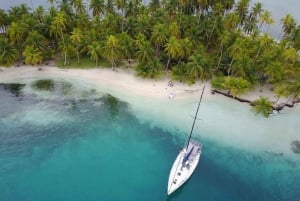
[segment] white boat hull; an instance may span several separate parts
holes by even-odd
[[[175,191],[187,181],[190,177],[196,168],[198,164],[200,157],[202,149],[202,145],[196,141],[190,141],[187,151],[186,149],[181,150],[173,164],[169,176],[167,194],[169,195]],[[186,158],[187,154],[189,154],[189,158]]]

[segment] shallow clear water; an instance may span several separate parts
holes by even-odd
[[[0,200],[28,201],[43,200],[54,200],[58,201],[75,200],[138,201],[142,200],[149,201],[167,200],[190,201],[206,200],[217,201],[229,200],[234,201],[251,201],[255,200],[270,201],[300,201],[300,165],[299,160],[289,158],[284,155],[265,152],[261,153],[250,152],[224,145],[218,142],[201,139],[204,149],[199,165],[191,179],[180,189],[170,197],[166,199],[166,187],[170,168],[180,148],[184,142],[184,136],[177,133],[169,133],[163,127],[156,127],[137,119],[135,115],[130,112],[130,105],[109,95],[95,97],[95,94],[79,99],[73,99],[71,94],[62,98],[59,87],[42,97],[32,93],[26,93],[22,86],[2,84],[0,90]]]

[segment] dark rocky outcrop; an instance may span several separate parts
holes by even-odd
[[[294,141],[292,141],[291,144],[291,150],[296,154],[300,154],[300,141],[296,140]]]

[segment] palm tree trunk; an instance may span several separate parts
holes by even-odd
[[[227,71],[228,75],[227,74],[228,78],[230,75],[232,66],[234,59],[232,59],[232,60],[229,67]]]
[[[215,28],[217,19],[214,21],[213,27],[208,39],[207,44],[207,48],[206,48],[208,51],[209,44],[211,40],[211,38]]]
[[[169,55],[166,68],[166,73],[168,71],[171,57],[169,56],[171,55]]]
[[[65,50],[64,55],[64,66],[68,65],[67,64],[67,54]]]
[[[77,61],[78,65],[80,62],[79,55],[79,51],[77,47]]]
[[[218,70],[221,62],[223,51],[223,45],[221,45],[220,51],[220,55],[218,63],[216,70]]]

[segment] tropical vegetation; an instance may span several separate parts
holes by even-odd
[[[48,0],[52,5],[48,8],[39,7],[32,9],[24,4],[12,7],[8,11],[0,9],[0,27],[4,27],[6,31],[0,34],[0,65],[9,66],[18,61],[33,65],[52,59],[62,60],[65,66],[69,65],[70,60],[75,60],[78,64],[87,58],[94,62],[97,68],[100,61],[107,61],[114,70],[120,63],[136,61],[135,69],[138,76],[156,78],[167,73],[172,79],[191,84],[198,80],[211,80],[214,88],[226,90],[235,97],[257,85],[271,84],[278,97],[285,96],[293,100],[300,98],[300,68],[299,61],[300,39],[300,26],[289,13],[281,19],[282,31],[279,41],[260,31],[262,27],[267,28],[274,23],[271,13],[263,8],[262,2],[251,4],[249,0],[178,0],[150,0],[147,5],[140,0],[91,0],[87,2],[82,0]]]

